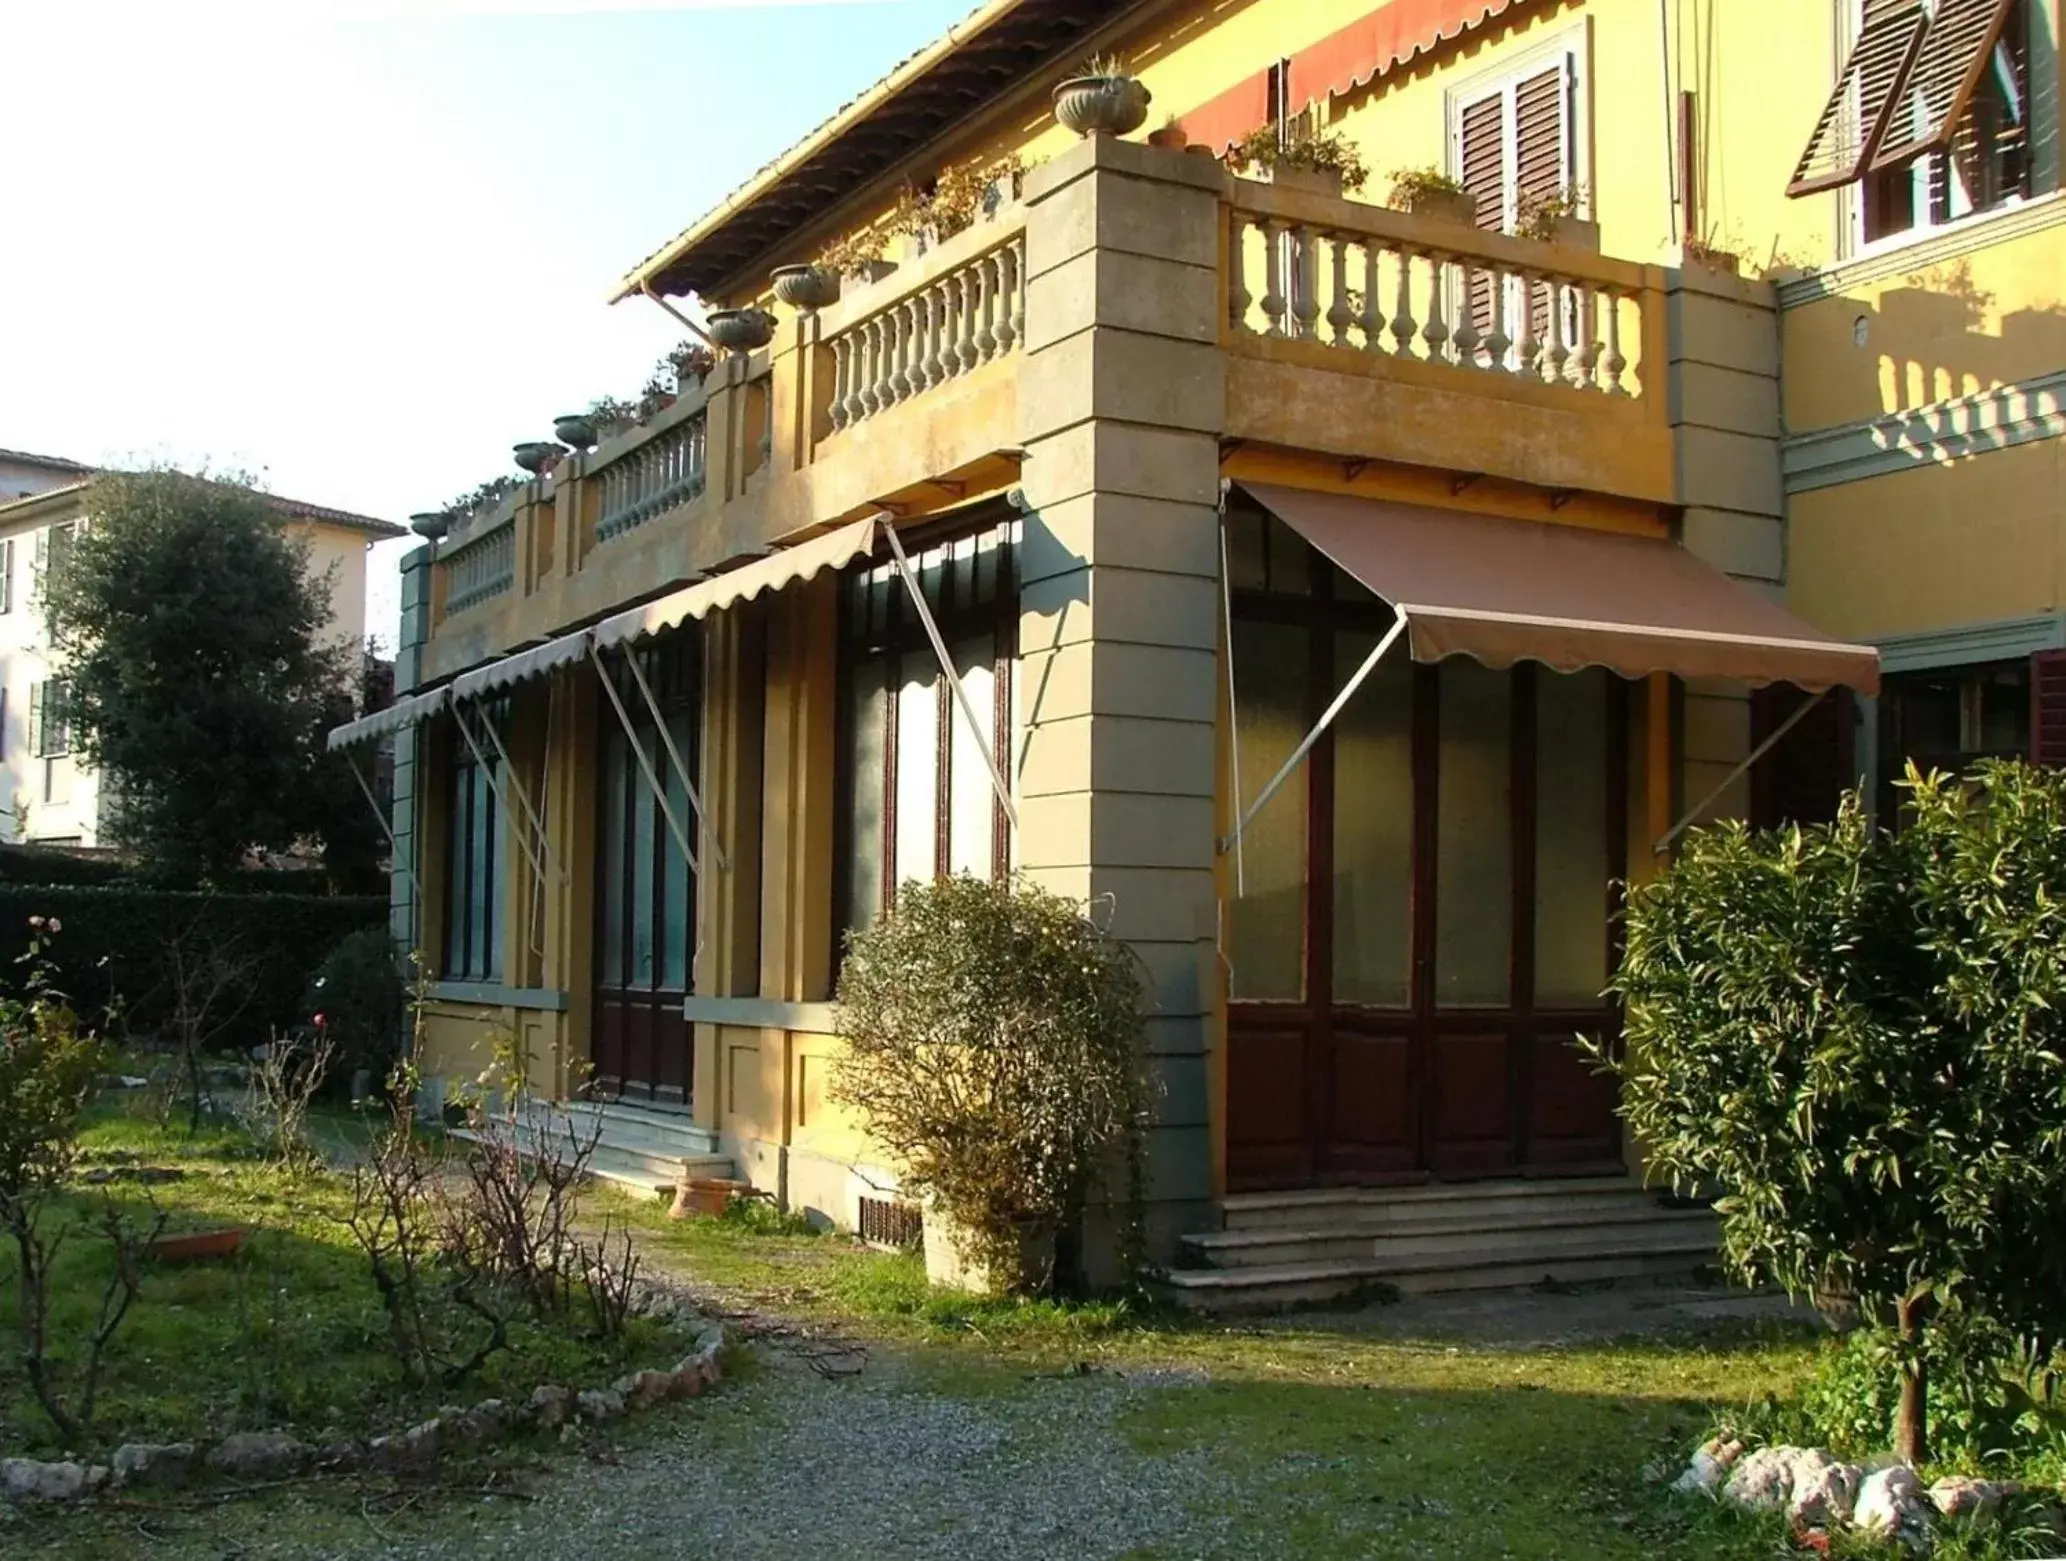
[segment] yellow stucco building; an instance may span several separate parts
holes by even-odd
[[[1648,873],[1689,818],[1813,813],[1843,779],[1918,756],[2043,749],[2045,654],[2060,646],[2056,0],[1246,0],[1247,4],[992,0],[627,274],[616,296],[770,312],[711,317],[729,349],[704,382],[416,554],[405,572],[404,702],[335,738],[397,737],[395,929],[438,972],[431,1063],[470,1077],[499,1033],[522,1036],[536,1088],[599,1098],[619,1170],[722,1165],[846,1227],[898,1200],[896,1172],[827,1098],[839,943],[916,875],[1019,872],[1095,905],[1151,972],[1150,1243],[1186,1297],[1292,1299],[1379,1277],[1433,1286],[1641,1272],[1696,1256],[1708,1227],[1636,1191],[1610,1094],[1570,1038],[1611,1034],[1615,882]],[[1153,94],[1143,139],[1074,135],[1051,114],[1050,91],[1092,52],[1115,55]],[[1230,171],[1216,154],[1259,131],[1275,146],[1338,135],[1374,174],[1360,193],[1283,166]],[[770,279],[835,247],[846,278],[829,302]],[[1432,170],[1415,197],[1384,204],[1394,170]]]

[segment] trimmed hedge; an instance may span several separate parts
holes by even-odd
[[[120,1006],[120,1029],[141,1037],[158,1031],[169,1014],[173,992],[167,946],[184,935],[198,948],[214,946],[251,965],[250,1000],[235,1024],[217,1038],[220,1046],[253,1045],[308,1018],[303,1000],[313,974],[336,945],[353,932],[386,925],[388,908],[385,898],[228,894],[151,890],[124,886],[36,885],[0,882],[0,984],[19,980],[15,962],[28,949],[31,916],[57,917],[62,930],[45,946],[63,989],[82,1016],[94,1022],[112,1003]]]
[[[128,873],[129,865],[123,860],[108,856],[90,856],[47,847],[0,842],[0,883],[21,884],[97,885],[110,883]]]

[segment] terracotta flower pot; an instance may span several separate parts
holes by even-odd
[[[240,1250],[244,1233],[239,1227],[161,1238],[151,1243],[148,1250],[153,1259],[163,1262],[179,1262],[226,1257]]]
[[[1061,82],[1053,91],[1054,114],[1059,123],[1083,137],[1130,134],[1145,122],[1152,95],[1142,83],[1130,76],[1080,76]]]
[[[678,1185],[675,1200],[669,1211],[670,1217],[680,1219],[695,1215],[718,1215],[723,1213],[733,1199],[751,1192],[751,1184],[741,1180],[707,1177],[688,1177]]]
[[[840,291],[840,280],[836,273],[816,265],[797,265],[777,268],[772,274],[771,281],[776,297],[790,307],[805,311],[814,311],[837,301]]]

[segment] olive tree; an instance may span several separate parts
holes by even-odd
[[[838,1027],[848,1046],[832,1080],[834,1097],[856,1108],[917,1190],[965,1234],[973,1258],[993,1273],[1015,1270],[1027,1236],[1056,1238],[1059,1253],[1075,1235],[1086,1207],[1108,1180],[1125,1171],[1129,1232],[1138,1227],[1141,1138],[1148,1114],[1139,968],[1131,949],[1094,927],[1078,904],[1026,883],[994,884],[959,875],[929,883],[907,882],[882,920],[851,937],[838,988]]]
[[[1901,831],[1877,831],[1852,794],[1832,824],[1755,835],[1733,822],[1690,834],[1670,871],[1629,894],[1624,957],[1614,986],[1626,1007],[1622,1113],[1647,1151],[1650,1173],[1688,1191],[1718,1186],[1725,1261],[1742,1279],[1855,1297],[1867,1316],[1899,1330],[1902,1377],[1895,1450],[1913,1462],[1928,1454],[1923,1332],[1941,1307],[1996,1320],[2040,1352],[2054,1347],[2066,1322],[2066,776],[1993,761],[1963,779],[1909,772]]]

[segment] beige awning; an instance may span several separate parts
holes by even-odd
[[[1411,656],[1426,663],[1462,653],[1494,668],[1529,659],[1566,672],[1599,665],[1631,679],[1655,672],[1756,684],[1788,682],[1813,691],[1842,685],[1868,695],[1878,692],[1878,651],[1836,640],[1666,540],[1244,482],[1242,488],[1347,572],[1404,614]]]
[[[589,632],[598,648],[606,649],[665,631],[767,592],[778,591],[825,571],[842,569],[874,548],[878,518],[871,516],[820,536],[776,552],[600,621]]]
[[[400,698],[389,706],[332,729],[327,733],[327,749],[335,751],[363,742],[367,742],[434,715],[444,706],[448,691],[441,687],[428,692]]]

